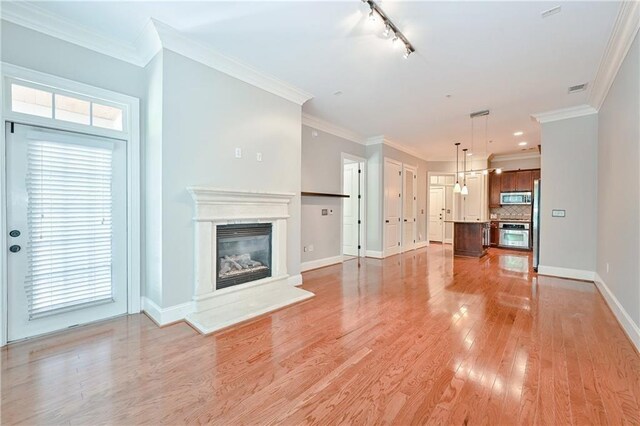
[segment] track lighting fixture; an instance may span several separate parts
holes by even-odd
[[[400,45],[404,45],[404,51],[403,56],[406,60],[415,50],[415,49],[405,36],[400,31],[398,28],[390,19],[380,7],[379,5],[372,0],[362,0],[362,2],[368,5],[370,9],[368,16],[369,21],[375,22],[379,16],[385,26],[385,28],[382,34],[386,39],[393,34],[392,42],[394,47]]]
[[[385,26],[385,30],[383,32],[383,37],[388,38],[390,35],[392,30],[390,25],[388,24],[390,23],[386,23]]]

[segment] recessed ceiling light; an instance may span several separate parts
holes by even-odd
[[[527,144],[527,142],[525,141],[521,141],[523,142],[519,142],[518,145],[521,146],[526,146]]]
[[[512,134],[515,136],[522,136],[523,134],[523,132],[522,131],[518,131]]]

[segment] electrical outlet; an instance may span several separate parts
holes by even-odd
[[[334,213],[332,209],[330,209],[329,212],[330,215],[333,215]]]
[[[609,273],[610,267],[610,265],[607,261],[606,266],[606,273]]]
[[[307,248],[309,252],[313,252],[314,251],[314,247],[313,245],[309,245],[308,247],[307,245]]]
[[[235,149],[235,158],[241,158],[242,156],[242,149],[238,147],[236,148]]]

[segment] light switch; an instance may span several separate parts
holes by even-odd
[[[241,148],[237,147],[239,148],[235,148],[235,158],[241,158],[242,156],[242,152]]]
[[[562,218],[566,216],[566,212],[565,210],[555,209],[553,210],[552,211],[552,217],[562,217]]]
[[[324,216],[328,215],[328,209],[322,209],[321,212],[322,215]]]
[[[262,160],[262,154],[263,153],[260,152],[256,153],[256,160],[259,162],[263,161]]]

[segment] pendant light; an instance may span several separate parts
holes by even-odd
[[[461,191],[461,187],[458,180],[459,176],[458,168],[459,160],[458,161],[459,155],[459,147],[460,143],[458,142],[459,143],[455,143],[456,149],[456,182],[454,188],[454,193],[460,193]]]
[[[461,190],[461,195],[465,196],[469,194],[468,188],[466,184],[466,166],[467,148],[463,149],[464,169],[464,184]]]

